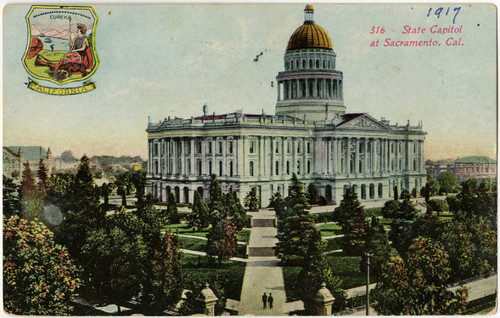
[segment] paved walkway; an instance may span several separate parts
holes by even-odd
[[[286,298],[282,268],[278,265],[279,261],[275,256],[259,257],[255,257],[249,256],[245,270],[241,295],[241,299],[238,310],[238,315],[275,316],[287,315],[287,311]],[[249,248],[272,248],[277,242],[277,228],[268,226],[252,227],[249,244]],[[265,209],[258,212],[251,212],[253,218],[251,222],[261,224],[255,220],[265,219],[267,220],[275,218],[274,211]],[[264,291],[268,296],[271,292],[274,300],[272,309],[263,309],[262,296]]]

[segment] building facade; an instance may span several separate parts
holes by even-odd
[[[330,203],[339,203],[347,188],[353,186],[361,201],[384,200],[392,197],[394,188],[411,190],[420,188],[427,182],[423,156],[425,133],[420,125],[392,125],[385,119],[378,120],[365,113],[346,113],[343,97],[343,73],[336,69],[336,57],[329,35],[313,21],[313,6],[307,5],[305,11],[305,22],[291,35],[284,57],[284,70],[277,75],[277,99],[275,115],[234,113],[217,115],[208,113],[208,107],[203,105],[203,115],[186,119],[169,117],[157,123],[148,123],[148,160],[147,191],[164,202],[171,192],[180,203],[193,202],[195,190],[207,199],[210,176],[216,173],[224,191],[234,190],[242,197],[255,188],[262,206],[267,206],[273,193],[279,192],[285,196],[293,173],[306,185],[313,183],[317,186],[320,194]]]
[[[465,180],[471,178],[478,178],[482,179],[489,178],[497,178],[497,166],[496,161],[484,156],[469,156],[467,157],[460,158],[455,161],[455,172],[457,180]]]
[[[43,160],[49,174],[52,172],[53,164],[53,157],[50,148],[46,149],[40,146],[10,146],[6,147],[3,147],[3,174],[9,177],[16,179],[20,178],[24,169],[24,164],[29,163],[32,174],[36,177],[40,161]]]

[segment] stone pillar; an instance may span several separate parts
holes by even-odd
[[[340,99],[343,99],[343,82],[341,79],[339,82],[340,87],[339,88],[339,95]]]
[[[366,138],[364,138],[364,146],[363,144],[364,150],[364,155],[363,170],[362,172],[366,174],[368,172],[367,168],[368,158],[367,147],[368,139]],[[371,161],[371,156],[370,159]]]
[[[287,99],[291,99],[292,93],[291,81],[289,80],[286,81],[287,85],[287,89],[288,87],[287,92],[288,90],[287,95]]]
[[[202,302],[204,305],[204,311],[203,313],[208,316],[214,316],[215,314],[215,304],[218,299],[214,293],[209,287],[209,283],[205,283],[205,288],[201,291],[199,296],[195,299],[198,301]]]
[[[331,160],[330,162],[331,155],[330,157],[331,149],[331,142],[329,138],[324,142],[325,151],[326,163],[326,172],[328,176],[330,174]]]
[[[262,176],[263,174],[263,157],[265,150],[264,152],[263,143],[263,138],[264,137],[260,136],[258,138],[258,155],[257,157],[259,161],[258,164],[258,176]]]
[[[314,300],[316,308],[316,315],[321,316],[331,316],[332,314],[332,305],[335,299],[331,293],[326,287],[326,285],[324,281],[321,285],[321,287],[316,294],[314,298]]]
[[[291,139],[292,155],[291,170],[292,174],[297,172],[296,165],[297,158],[296,157],[296,138],[293,138]]]
[[[301,98],[302,96],[300,81],[299,79],[296,79],[296,84],[297,88],[296,93],[296,98]]]
[[[203,138],[201,141],[201,154],[202,158],[201,171],[201,175],[204,175],[207,170],[206,167],[206,138]]]
[[[148,166],[148,172],[149,174],[153,174],[153,145],[151,140],[150,139],[148,143],[149,149]],[[20,171],[23,171],[21,168]]]
[[[277,82],[277,100],[280,101],[281,99],[281,89],[280,91],[281,82]]]
[[[355,157],[354,162],[355,160],[354,168],[354,172],[355,174],[359,172],[358,169],[359,165],[358,160],[359,162],[359,139],[357,138],[354,139],[355,149]]]
[[[190,138],[189,143],[190,141],[190,167],[189,172],[190,170],[190,175],[196,175],[194,167],[195,167],[195,161],[194,156],[195,148],[194,138]],[[194,202],[194,201],[195,200],[191,201]]]
[[[351,138],[347,138],[346,156],[346,161],[345,159],[346,164],[345,171],[348,176],[351,172],[350,173],[351,159],[350,153],[351,143]]]
[[[181,148],[180,146],[181,157],[180,155],[181,160],[180,169],[180,173],[181,175],[185,175],[187,170],[186,167],[186,162],[185,153],[186,151],[185,142],[184,138],[181,138],[179,142],[180,142]],[[181,202],[180,200],[179,202]]]
[[[306,77],[305,82],[305,97],[308,98],[309,96],[309,81]]]

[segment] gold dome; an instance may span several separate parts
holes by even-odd
[[[310,21],[306,21],[304,24],[297,29],[295,31],[290,38],[288,43],[287,50],[293,50],[300,49],[313,48],[328,49],[333,50],[332,42],[328,34],[324,29]]]

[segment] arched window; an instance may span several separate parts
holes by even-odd
[[[332,187],[329,185],[328,184],[325,188],[325,197],[327,201],[327,202],[331,202],[332,200]],[[347,186],[344,186],[344,190],[345,192],[345,187]]]
[[[202,162],[203,161],[199,160],[197,162],[197,173],[200,177],[202,174]]]
[[[183,190],[184,202],[185,204],[189,203],[189,189],[188,187],[184,187]]]
[[[306,67],[306,61],[304,60],[302,60],[302,68],[305,69]]]
[[[323,60],[323,68],[326,69],[326,60]]]
[[[199,193],[202,199],[204,198],[203,195],[204,195],[204,191],[203,187],[198,187],[196,191]]]
[[[383,185],[380,183],[379,182],[378,189],[378,194],[379,198],[382,198],[383,196]]]
[[[375,188],[374,184],[370,184],[369,189],[369,195],[370,199],[373,199],[375,196]]]
[[[312,69],[313,67],[313,62],[311,58],[309,61],[309,69]]]
[[[361,186],[361,199],[366,199],[366,185],[364,184],[362,185]]]
[[[300,66],[299,60],[296,60],[296,68],[299,69],[299,64]]]
[[[180,200],[180,188],[177,186],[174,188],[175,200],[178,204],[180,202],[179,198]]]
[[[316,68],[319,69],[320,65],[318,58],[316,61]]]

